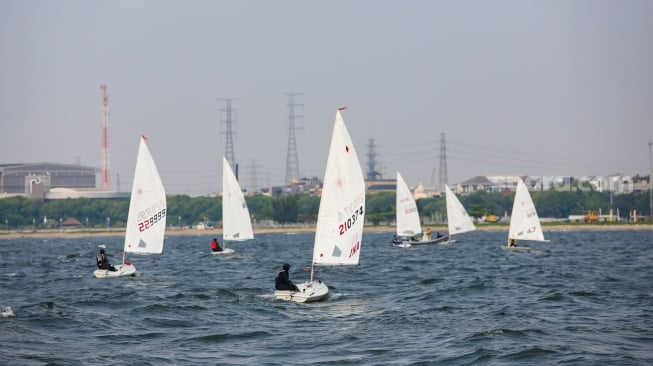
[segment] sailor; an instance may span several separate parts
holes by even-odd
[[[224,250],[219,246],[217,239],[218,238],[213,238],[212,242],[211,243],[211,250],[214,252],[219,252]]]
[[[105,254],[105,250],[104,249],[100,249],[99,253],[97,254],[96,259],[97,265],[99,269],[103,269],[112,271],[116,271],[115,267],[113,265],[109,264],[108,260]]]
[[[282,269],[278,271],[275,277],[275,289],[280,290],[299,291],[296,285],[295,286],[289,278],[289,271],[290,265],[286,263],[285,265],[284,263]]]
[[[516,240],[511,238],[509,241],[509,247],[517,247],[517,243]]]
[[[425,236],[425,240],[431,240],[432,236],[432,232],[430,227],[426,229]]]

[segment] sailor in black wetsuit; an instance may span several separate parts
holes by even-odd
[[[105,254],[105,250],[104,249],[100,249],[100,251],[96,258],[98,268],[112,271],[116,271],[115,267],[113,265],[109,264],[108,260]]]
[[[295,286],[289,278],[289,270],[290,264],[284,264],[281,270],[278,271],[275,278],[275,289],[280,290],[299,291],[296,285]]]

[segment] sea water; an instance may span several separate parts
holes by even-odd
[[[298,282],[308,279],[314,234],[261,234],[251,241],[228,244],[236,252],[230,255],[211,255],[209,236],[167,236],[163,256],[128,256],[138,269],[137,277],[97,279],[92,276],[98,245],[106,244],[111,263],[121,262],[122,237],[0,239],[0,363],[4,365],[310,365],[653,365],[653,230],[544,232],[549,243],[531,243],[535,253],[502,252],[508,233],[480,231],[458,235],[456,244],[402,248],[391,247],[392,233],[364,233],[359,267],[319,267],[316,276],[330,286],[330,296],[323,302],[303,304],[274,300],[274,274],[285,261],[291,264],[291,280]]]

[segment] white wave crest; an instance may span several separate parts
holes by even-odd
[[[5,318],[15,316],[14,312],[12,311],[11,307],[5,306],[7,307],[4,306],[0,307],[0,318]]]

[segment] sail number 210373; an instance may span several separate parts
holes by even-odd
[[[359,218],[362,218],[364,213],[363,206],[361,206],[357,209],[356,209],[352,215],[344,221],[339,224],[339,229],[340,235],[344,235],[351,227],[355,225],[355,224]]]

